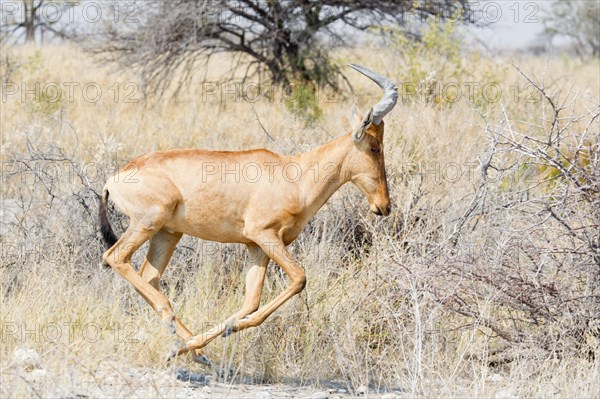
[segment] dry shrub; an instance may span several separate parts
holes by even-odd
[[[300,384],[325,384],[333,378],[353,390],[366,385],[372,390],[398,389],[413,395],[436,396],[598,396],[598,352],[600,304],[598,98],[584,92],[560,91],[559,80],[549,85],[542,60],[522,61],[531,73],[540,100],[530,103],[505,101],[476,107],[464,99],[447,107],[411,102],[399,105],[387,120],[386,160],[394,212],[384,220],[369,214],[364,199],[354,187],[345,187],[327,203],[291,247],[307,271],[308,287],[259,327],[210,344],[206,352],[221,364],[234,367],[233,383],[249,377],[266,382],[291,380]],[[162,360],[172,342],[149,307],[116,273],[101,266],[102,245],[97,232],[96,197],[107,177],[124,161],[151,150],[181,147],[237,149],[263,146],[287,154],[317,145],[342,132],[340,126],[351,102],[323,103],[325,119],[312,128],[288,113],[284,103],[265,99],[252,105],[243,102],[202,101],[198,86],[191,86],[189,97],[150,106],[138,103],[67,101],[53,107],[30,107],[13,98],[3,105],[2,131],[4,135],[1,243],[3,252],[0,274],[2,321],[2,396],[31,396],[34,388],[47,393],[52,385],[62,387],[59,396],[75,395],[81,387],[76,378],[87,378],[89,388],[103,385],[100,370],[117,361],[125,367],[167,367]],[[213,245],[186,236],[180,243],[161,284],[182,320],[196,333],[239,309],[244,291],[245,251],[240,245]],[[71,61],[78,51],[60,47],[41,53],[41,66],[19,72],[23,82],[66,81],[76,75],[109,88],[112,78],[83,59],[81,65]],[[13,350],[21,345],[37,349],[50,380],[30,388],[7,367]],[[558,75],[577,69],[576,84],[599,88],[594,65],[557,65],[553,60],[547,71]],[[275,265],[269,267],[262,303],[278,295],[288,280]],[[382,55],[364,51],[352,60],[382,70],[393,63]],[[52,341],[42,330],[51,323],[74,326],[73,334]],[[379,95],[367,81],[356,87],[361,104],[368,104]],[[503,89],[508,93],[512,81],[526,83],[516,70],[506,73]],[[93,343],[83,330],[92,323],[103,334]],[[128,222],[113,211],[110,218],[120,232]],[[11,326],[31,328],[38,333],[25,337]],[[144,258],[144,248],[133,258],[136,265]],[[28,48],[14,52],[26,61]],[[186,357],[176,363],[194,369]],[[57,164],[62,176],[51,175]]]

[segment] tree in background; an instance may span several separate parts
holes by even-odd
[[[15,43],[24,42],[34,42],[38,37],[40,41],[44,40],[45,35],[65,39],[68,35],[66,29],[65,20],[63,17],[68,8],[75,6],[76,2],[53,1],[43,0],[22,0],[20,1],[6,1],[0,2],[0,43],[5,43],[12,40]]]
[[[579,56],[592,55],[596,57],[600,57],[600,2],[597,0],[584,1],[580,0],[556,0],[549,6],[544,19],[545,31],[544,33],[551,38],[558,37],[567,37],[573,42],[575,50]]]
[[[244,71],[243,80],[256,77],[289,87],[294,83],[305,85],[329,86],[337,90],[340,71],[331,61],[328,51],[332,46],[346,44],[353,33],[388,24],[406,26],[407,16],[420,20],[432,17],[447,19],[459,15],[466,21],[473,19],[467,1],[423,0],[414,2],[373,0],[357,1],[327,0],[322,1],[304,0],[219,0],[215,1],[195,0],[174,0],[140,4],[144,9],[138,24],[127,26],[110,25],[106,30],[102,44],[93,50],[109,58],[140,69],[149,93],[162,94],[178,75],[177,90],[187,82],[198,64],[207,63],[216,53],[234,53],[238,56],[230,71]]]

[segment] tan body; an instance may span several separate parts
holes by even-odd
[[[143,199],[162,212],[171,212],[163,227],[166,231],[179,232],[212,241],[249,244],[255,241],[254,230],[273,229],[286,245],[294,240],[312,217],[338,188],[351,179],[346,157],[354,146],[349,134],[313,151],[297,156],[285,157],[266,150],[256,150],[236,152],[226,152],[195,150],[174,150],[149,154],[132,161],[110,179],[105,186],[118,208],[127,215],[135,215],[139,210],[139,200]],[[388,204],[387,193],[383,186],[374,200],[374,206],[385,210]]]
[[[372,110],[354,131],[311,151],[293,156],[283,156],[264,149],[234,152],[192,150],[173,150],[148,154],[132,161],[110,178],[105,186],[100,212],[103,233],[111,247],[104,253],[104,260],[132,284],[138,291],[187,344],[178,353],[196,349],[196,361],[208,362],[199,350],[217,336],[259,325],[283,303],[303,289],[306,281],[303,270],[286,248],[299,234],[313,216],[339,187],[349,181],[355,183],[368,198],[371,210],[380,215],[389,215],[390,208],[383,153],[383,122],[372,124]],[[187,234],[206,240],[247,244],[249,252],[250,268],[247,276],[245,300],[241,309],[210,331],[195,336],[177,319],[167,297],[158,290],[158,283],[182,234]],[[290,286],[270,302],[258,309],[268,260],[273,259],[290,277]],[[117,242],[106,217],[106,202],[109,196],[118,208],[130,218],[130,226]],[[148,239],[151,247],[138,275],[130,263],[131,256]]]

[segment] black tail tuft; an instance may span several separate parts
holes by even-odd
[[[117,236],[114,232],[110,224],[108,217],[107,203],[109,194],[108,190],[105,190],[100,201],[98,214],[99,218],[101,235],[104,242],[106,250],[110,249],[118,240]],[[103,264],[107,267],[109,265]]]

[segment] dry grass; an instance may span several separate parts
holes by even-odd
[[[291,381],[316,387],[335,379],[352,391],[367,385],[372,393],[395,389],[410,396],[535,397],[599,397],[598,329],[590,322],[600,317],[600,267],[578,237],[560,231],[559,222],[540,214],[539,230],[533,216],[556,188],[543,185],[527,190],[533,201],[512,208],[502,207],[523,193],[523,183],[507,184],[502,170],[488,183],[486,206],[464,218],[464,226],[459,225],[481,186],[481,164],[500,125],[535,136],[548,129],[549,108],[539,102],[512,101],[511,87],[528,83],[507,62],[485,60],[474,66],[473,76],[483,76],[486,68],[494,71],[505,101],[474,106],[463,96],[454,106],[403,102],[387,117],[386,160],[394,213],[383,220],[369,214],[365,201],[352,186],[339,191],[291,247],[308,274],[307,290],[284,306],[261,327],[209,344],[207,355],[235,368],[234,382],[249,376],[263,382]],[[153,312],[117,274],[100,266],[102,247],[97,234],[95,199],[87,187],[98,191],[117,164],[149,151],[183,147],[233,150],[260,147],[291,154],[319,145],[342,133],[353,98],[350,94],[321,104],[325,117],[314,127],[288,112],[284,102],[264,98],[254,104],[229,94],[224,103],[212,95],[204,102],[202,86],[195,81],[179,99],[153,104],[123,102],[133,89],[135,99],[141,99],[134,76],[122,72],[111,75],[74,48],[48,46],[41,49],[25,48],[11,49],[6,53],[21,65],[9,80],[29,86],[54,82],[66,90],[65,82],[77,82],[72,100],[51,101],[9,94],[2,103],[2,262],[0,269],[1,349],[1,397],[102,395],[109,369],[125,381],[113,396],[133,396],[138,386],[155,384],[151,396],[171,396],[178,382],[168,376],[153,382],[128,374],[130,367],[159,374],[167,367],[162,360],[172,343]],[[214,245],[186,237],[180,244],[162,283],[178,314],[195,333],[237,311],[243,298],[244,249],[234,245]],[[598,61],[581,64],[569,59],[513,59],[528,76],[544,80],[552,91],[563,86],[563,95],[578,100],[568,108],[570,141],[587,129],[590,153],[598,162],[598,119],[590,120],[599,103]],[[339,63],[351,59],[402,80],[402,64],[390,54],[339,51]],[[15,348],[35,348],[47,375],[34,378],[9,364]],[[564,211],[579,218],[570,226],[579,233],[599,231],[592,225],[599,204],[576,201]],[[380,95],[370,82],[348,72],[363,109]],[[286,277],[272,264],[263,296],[263,303],[285,288]],[[497,148],[497,166],[524,159],[509,144]],[[103,91],[98,103],[85,101],[80,88],[94,81]],[[538,313],[520,302],[524,297],[543,310]],[[461,233],[457,246],[449,243],[458,225]],[[177,365],[202,370],[184,357]],[[510,289],[532,282],[514,297]],[[528,237],[529,252],[515,245]],[[574,335],[569,326],[590,325]],[[121,88],[119,100],[114,101],[115,83]],[[559,297],[546,293],[552,283]]]

